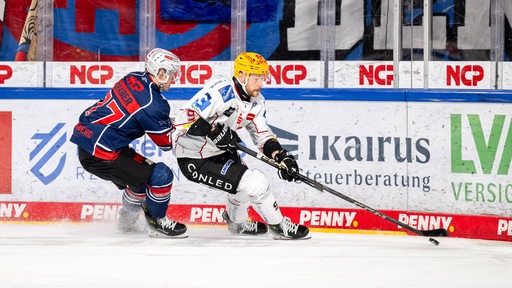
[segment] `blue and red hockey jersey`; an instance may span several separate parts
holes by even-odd
[[[149,75],[143,72],[134,72],[128,74],[116,83],[103,99],[86,109],[79,117],[79,123],[75,125],[70,141],[86,151],[99,158],[106,160],[113,160],[117,158],[120,149],[126,147],[134,140],[146,134],[163,150],[170,150],[172,146],[171,136],[173,127],[170,117],[170,107],[167,101],[160,92],[159,87],[150,79]]]

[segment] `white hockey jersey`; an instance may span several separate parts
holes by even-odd
[[[217,148],[207,136],[195,136],[187,134],[189,127],[200,117],[207,121],[212,127],[219,123],[229,126],[234,131],[245,127],[251,136],[253,142],[261,151],[265,142],[270,139],[276,137],[269,127],[265,117],[266,112],[265,107],[264,98],[261,94],[257,97],[251,97],[250,102],[243,101],[236,88],[233,80],[227,79],[216,79],[210,81],[185,104],[179,110],[174,121],[176,129],[173,135],[175,155],[178,158],[193,158],[198,159],[212,157],[225,152]]]

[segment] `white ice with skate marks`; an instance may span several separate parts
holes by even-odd
[[[157,239],[147,237],[144,233],[124,234],[116,231],[114,223],[68,224],[50,225],[8,224],[0,222],[0,287],[52,287],[138,287],[206,287],[211,288],[246,287],[394,287],[479,288],[484,287],[509,288],[512,282],[512,243],[471,239],[439,238],[440,246],[433,246],[426,237],[412,236],[368,235],[311,232],[312,238],[304,241],[275,241],[270,234],[255,237],[230,235],[225,226],[190,226],[185,239]]]

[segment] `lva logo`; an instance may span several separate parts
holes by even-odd
[[[450,119],[451,129],[451,171],[454,173],[463,173],[472,175],[477,174],[484,174],[509,175],[512,161],[512,118],[506,114],[490,116],[486,115],[482,118],[487,120],[490,124],[486,125],[482,124],[481,115],[477,114],[470,114],[466,115],[458,114],[452,114]],[[463,134],[468,135],[464,139]]]
[[[66,141],[66,133],[61,131],[65,124],[63,123],[59,123],[48,133],[37,133],[33,135],[31,139],[40,141],[39,143],[30,154],[29,158],[31,162],[35,162],[30,170],[43,184],[47,185],[56,179],[57,177],[62,171],[65,165],[66,158],[66,154],[62,154],[59,159],[57,153]],[[48,166],[53,165],[52,168],[48,168]],[[45,174],[43,171],[50,171]],[[49,144],[53,141],[53,144]]]

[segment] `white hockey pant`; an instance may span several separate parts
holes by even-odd
[[[251,204],[257,213],[264,219],[264,221],[271,225],[280,223],[282,221],[283,217],[273,194],[269,190],[269,184],[264,174],[258,170],[253,169],[249,169],[243,175],[239,184],[236,194],[228,194],[228,199],[226,207],[230,219],[235,223],[242,223],[248,220],[248,209]]]

